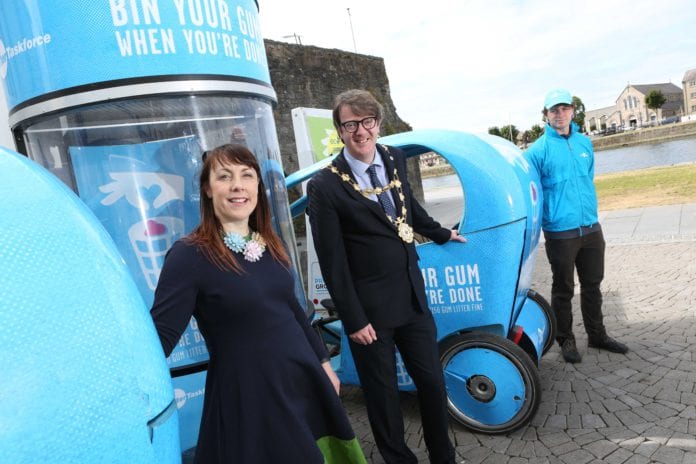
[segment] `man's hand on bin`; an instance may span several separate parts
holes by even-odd
[[[458,231],[454,229],[452,230],[451,231],[451,236],[449,240],[452,241],[457,241],[462,243],[466,243],[467,239],[463,236],[459,235]]]

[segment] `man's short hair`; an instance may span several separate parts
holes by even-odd
[[[370,92],[358,89],[353,89],[343,92],[335,97],[333,113],[333,125],[339,132],[341,123],[339,114],[341,106],[346,105],[350,107],[351,111],[357,115],[368,115],[375,116],[379,122],[383,117],[383,107],[374,97]]]

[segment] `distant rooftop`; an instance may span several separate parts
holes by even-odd
[[[682,82],[687,82],[696,80],[696,68],[694,69],[687,70],[682,80]]]
[[[646,84],[642,85],[640,84],[636,84],[632,85],[635,89],[642,93],[647,95],[651,90],[657,90],[664,94],[677,93],[681,93],[682,92],[681,88],[672,83],[657,83],[655,84]]]

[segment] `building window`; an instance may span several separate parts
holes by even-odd
[[[696,105],[693,105],[691,108],[692,113],[693,112],[696,112]]]
[[[627,100],[625,99],[623,100],[624,104],[624,109],[628,109]]]
[[[696,99],[696,92],[692,92],[694,93],[691,93],[690,98],[694,99],[695,97]]]
[[[690,81],[689,84],[689,86],[696,86],[696,81]]]

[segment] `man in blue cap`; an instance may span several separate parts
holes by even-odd
[[[628,347],[607,335],[603,322],[601,284],[604,274],[605,243],[601,227],[598,222],[596,190],[593,183],[594,173],[594,155],[591,141],[579,131],[573,120],[575,110],[571,93],[563,89],[553,89],[546,95],[543,112],[547,122],[544,133],[525,153],[525,157],[536,170],[541,180],[543,195],[543,212],[542,227],[545,238],[545,248],[552,272],[552,306],[557,319],[557,340],[561,348],[564,359],[570,363],[579,363],[582,358],[577,349],[572,327],[573,318],[571,301],[574,293],[574,275],[576,268],[581,287],[580,300],[583,321],[588,337],[588,346],[622,354],[628,352]]]

